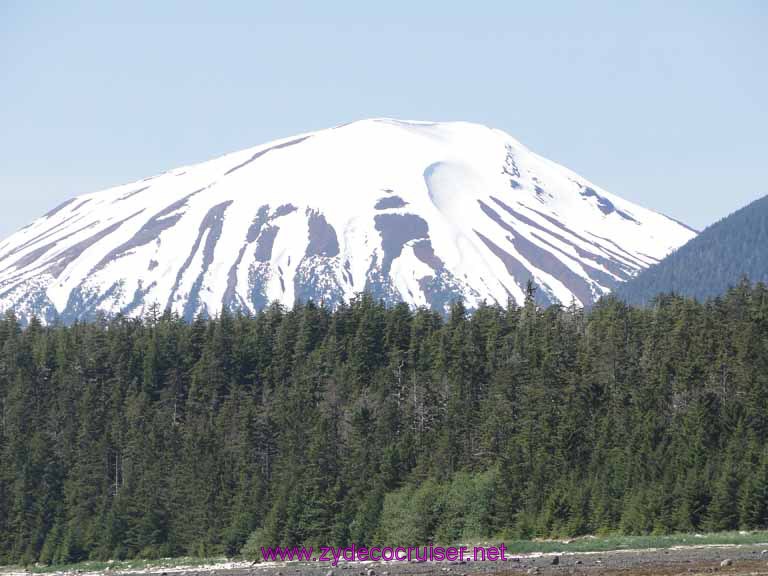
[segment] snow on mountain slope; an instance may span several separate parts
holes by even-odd
[[[570,171],[535,154],[503,132],[464,122],[436,123],[372,119],[280,140],[121,186],[73,198],[0,243],[0,309],[13,308],[23,319],[35,314],[45,321],[91,318],[97,311],[141,315],[153,302],[189,318],[199,313],[216,314],[223,306],[254,312],[275,299],[289,305],[308,298],[333,305],[365,290],[390,302],[401,300],[442,310],[459,296],[471,307],[487,302],[522,301],[528,279],[537,283],[540,301],[588,304],[695,236],[694,231],[669,218],[616,197]]]

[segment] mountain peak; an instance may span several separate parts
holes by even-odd
[[[537,283],[540,301],[588,304],[689,240],[695,233],[674,220],[616,197],[562,166],[538,156],[503,131],[467,122],[429,122],[374,118],[289,137],[95,193],[76,196],[0,243],[0,309],[14,308],[23,318],[36,314],[46,321],[88,318],[97,313],[138,315],[154,303],[190,318],[199,313],[216,314],[222,306],[254,312],[275,299],[291,306],[294,301],[311,299],[333,305],[365,290],[389,302],[400,301],[445,310],[451,300],[462,297],[470,308],[486,302],[522,301],[528,280]]]

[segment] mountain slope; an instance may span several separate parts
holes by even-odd
[[[744,275],[754,282],[768,282],[768,195],[753,202],[707,228],[696,237],[656,265],[644,270],[635,278],[618,288],[617,295],[632,304],[647,304],[656,294],[673,292],[680,295],[694,297],[701,300],[723,294],[731,286],[736,285]]]
[[[390,302],[401,300],[442,310],[453,298],[462,297],[470,308],[484,301],[522,300],[527,281],[536,282],[540,301],[588,304],[693,237],[695,232],[674,220],[611,195],[572,172],[533,153],[504,132],[469,123],[436,123],[373,119],[292,137],[174,170],[145,180],[73,198],[0,243],[0,308],[14,308],[23,318],[35,314],[46,321],[88,318],[98,311],[137,315],[154,303],[190,318],[199,313],[215,314],[224,306],[254,312],[274,299],[288,304],[309,298],[333,305],[365,289]]]

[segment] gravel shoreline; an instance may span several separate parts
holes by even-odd
[[[137,570],[108,570],[97,572],[52,572],[45,576],[62,576],[76,573],[81,576],[127,576],[139,574],[150,576],[272,576],[403,576],[429,575],[450,576],[538,574],[542,576],[555,575],[624,575],[628,576],[709,574],[718,573],[733,575],[768,575],[768,548],[768,544],[683,546],[665,549],[625,550],[593,552],[539,553],[512,556],[505,562],[371,562],[342,562],[335,567],[325,562],[293,563],[263,563],[231,562],[222,564],[163,568],[156,567]],[[2,572],[3,576],[30,576],[29,572]]]

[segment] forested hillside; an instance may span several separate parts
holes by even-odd
[[[637,277],[616,288],[616,294],[629,303],[645,305],[659,293],[673,293],[696,298],[701,300],[721,295],[730,287],[735,285],[744,277],[757,281],[768,282],[768,195],[729,215],[711,226],[657,264],[640,272]]]
[[[0,563],[240,552],[245,542],[272,544],[414,543],[620,531],[631,533],[766,527],[768,516],[768,294],[765,286],[741,284],[725,297],[705,304],[667,296],[646,309],[635,309],[609,298],[586,313],[579,309],[537,308],[530,293],[524,306],[482,307],[470,316],[457,304],[448,318],[402,305],[388,309],[365,295],[332,313],[311,304],[287,310],[275,305],[253,318],[223,313],[217,320],[186,323],[168,314],[51,328],[33,322],[23,331],[10,314],[0,324]]]

